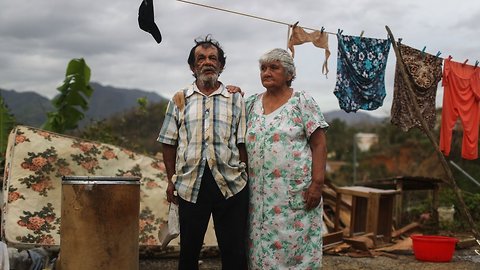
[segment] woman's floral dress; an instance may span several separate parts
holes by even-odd
[[[308,141],[311,134],[318,128],[327,128],[328,126],[319,107],[312,97],[303,92],[295,92],[287,103],[276,111],[276,115],[270,120],[263,113],[261,95],[255,95],[247,98],[247,140],[246,144],[249,162],[249,184],[250,194],[249,217],[249,237],[248,241],[249,269],[267,270],[272,269],[321,269],[322,253],[322,202],[317,208],[306,212],[303,194],[311,183],[311,172],[312,154]]]

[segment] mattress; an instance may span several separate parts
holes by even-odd
[[[165,194],[167,184],[166,171],[162,160],[133,152],[121,147],[58,134],[31,127],[19,125],[15,127],[9,135],[6,158],[3,187],[2,223],[1,235],[3,240],[8,246],[20,248],[28,248],[41,246],[50,247],[59,247],[60,241],[62,176],[77,176],[94,177],[98,176],[121,177],[140,177],[139,247],[159,247],[158,233],[167,223],[169,206]],[[213,233],[213,227],[209,226],[205,242],[205,246],[216,246],[216,240]],[[178,246],[178,238],[171,241],[170,246]]]

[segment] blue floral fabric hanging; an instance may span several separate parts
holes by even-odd
[[[340,31],[337,35],[338,41],[337,74],[336,84],[334,92],[339,101],[340,108],[347,112],[355,112],[360,109],[365,110],[374,110],[383,105],[383,101],[386,95],[384,79],[385,79],[385,70],[391,42],[387,39],[379,39],[342,35]]]

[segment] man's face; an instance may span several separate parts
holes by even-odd
[[[218,59],[218,51],[216,47],[212,46],[206,47],[206,48],[202,46],[198,46],[195,50],[195,61],[194,66],[192,71],[194,72],[196,78],[201,81],[205,83],[216,83],[220,74],[221,69],[219,60]]]

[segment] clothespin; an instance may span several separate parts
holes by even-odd
[[[437,59],[441,54],[441,51],[438,51],[436,55]]]
[[[451,60],[452,58],[452,56],[450,54],[448,57],[448,60]]]
[[[474,66],[474,68],[475,70],[478,66],[479,62],[477,59]]]
[[[338,30],[337,34],[340,35],[342,35],[343,31],[344,30],[339,29]]]
[[[424,46],[422,50],[422,51],[421,55],[423,60],[425,57],[425,52],[426,46]]]
[[[402,40],[402,38],[398,38],[398,44],[401,44]]]
[[[464,65],[462,66],[466,65],[466,63],[467,63],[469,59],[466,59],[463,63],[462,65]]]
[[[322,35],[325,29],[322,25],[320,32],[321,30],[321,33]]]
[[[298,25],[299,21],[297,21],[292,27],[292,29],[296,27]]]
[[[364,30],[362,30],[360,34],[361,39],[362,38],[364,33]]]

